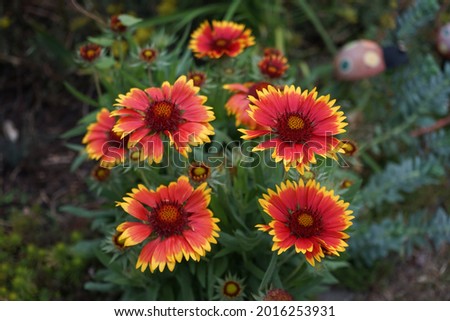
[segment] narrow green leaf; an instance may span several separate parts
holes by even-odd
[[[67,90],[75,97],[82,102],[83,102],[94,107],[100,107],[100,106],[97,101],[96,101],[89,97],[85,95],[79,91],[74,87],[67,82],[64,82],[64,85]]]
[[[142,21],[142,19],[130,15],[124,14],[122,14],[118,16],[119,19],[122,24],[128,27],[132,26]]]
[[[268,267],[267,268],[263,278],[259,287],[259,290],[262,291],[266,288],[269,283],[276,268],[277,263],[278,255],[275,251],[272,255],[272,257]]]

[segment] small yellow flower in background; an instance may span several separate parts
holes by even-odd
[[[213,59],[217,59],[223,56],[235,57],[244,51],[244,49],[255,44],[254,38],[251,34],[251,29],[245,29],[245,25],[227,21],[220,21],[214,20],[211,25],[208,21],[203,22],[198,29],[197,29],[192,33],[189,47],[194,53],[197,58],[208,57]]]
[[[314,180],[309,180],[305,185],[302,179],[297,182],[288,181],[276,187],[276,192],[268,188],[268,194],[263,194],[263,198],[259,200],[263,210],[273,219],[268,225],[262,224],[257,225],[258,229],[272,235],[273,243],[272,249],[280,254],[293,247],[297,253],[303,253],[307,261],[314,266],[316,260],[320,262],[325,255],[339,255],[339,252],[344,252],[348,244],[344,241],[350,237],[344,232],[351,224],[353,210],[348,210],[349,203],[346,203],[331,191],[327,190]]]
[[[0,29],[8,29],[10,27],[11,23],[11,19],[7,16],[4,16],[0,17]]]
[[[111,47],[112,55],[113,53],[114,58],[118,59],[127,55],[129,47],[128,42],[124,40],[117,40],[115,41],[114,41]]]
[[[311,91],[306,90],[302,92],[300,87],[286,86],[281,90],[269,85],[268,88],[257,92],[257,97],[249,96],[250,106],[249,116],[259,125],[269,129],[238,129],[244,134],[242,138],[248,140],[263,136],[268,138],[255,147],[253,151],[261,151],[267,149],[273,149],[272,157],[277,162],[283,161],[286,171],[290,168],[296,168],[302,175],[304,170],[309,168],[309,164],[313,164],[317,162],[315,155],[336,159],[336,153],[341,152],[341,142],[334,136],[344,132],[344,127],[347,125],[343,111],[339,111],[340,106],[334,106],[335,100],[331,100],[329,95],[319,97],[315,89]]]
[[[216,239],[220,230],[217,225],[219,221],[208,208],[211,197],[211,189],[206,188],[207,184],[203,183],[194,190],[186,176],[181,176],[176,182],[172,182],[167,186],[161,185],[155,190],[150,190],[139,184],[128,196],[123,198],[124,202],[117,203],[126,212],[138,220],[125,222],[116,227],[121,234],[118,240],[123,241],[125,247],[136,245],[147,241],[140,253],[135,267],[143,272],[148,268],[153,272],[157,269],[161,272],[167,267],[170,271],[174,270],[176,262],[180,263],[182,259],[198,261],[211,250],[211,243],[217,243]]]

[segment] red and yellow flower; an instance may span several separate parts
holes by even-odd
[[[201,58],[206,56],[210,58],[217,59],[225,55],[225,56],[234,57],[242,53],[244,49],[255,44],[254,38],[251,34],[251,30],[245,28],[245,25],[227,21],[221,21],[213,20],[212,23],[205,21],[192,33],[189,47],[194,53],[197,58]]]
[[[120,33],[126,32],[127,28],[122,22],[119,17],[119,15],[112,15],[110,19],[110,29],[115,32]]]
[[[172,86],[165,81],[160,88],[153,87],[143,90],[134,88],[125,95],[119,95],[116,106],[124,107],[114,111],[110,114],[120,117],[113,130],[124,135],[129,135],[128,148],[139,146],[144,159],[148,159],[150,163],[154,161],[157,163],[161,162],[164,148],[162,137],[167,137],[179,153],[186,157],[192,146],[197,146],[210,141],[209,136],[214,134],[213,128],[209,122],[215,119],[212,108],[204,105],[207,99],[205,96],[198,95],[199,88],[194,86],[192,80],[187,81],[185,76],[180,76]]]
[[[276,187],[276,192],[268,188],[268,194],[263,194],[263,198],[258,200],[264,211],[273,219],[268,225],[260,224],[256,226],[261,230],[273,236],[273,242],[272,250],[281,254],[293,246],[297,253],[303,253],[310,264],[314,266],[316,260],[320,262],[325,255],[339,255],[339,252],[343,252],[348,245],[345,241],[350,236],[344,232],[351,224],[353,210],[348,210],[349,203],[340,200],[338,195],[334,195],[334,190],[328,191],[317,182],[310,179],[306,184],[300,179],[298,183],[289,181]]]
[[[128,196],[123,198],[124,202],[118,202],[118,206],[122,206],[123,210],[139,221],[125,222],[117,226],[117,231],[122,233],[118,241],[124,240],[124,247],[133,246],[147,241],[140,253],[136,265],[143,273],[148,267],[152,273],[158,268],[161,273],[166,267],[173,272],[176,262],[180,263],[182,259],[198,261],[211,249],[211,243],[215,244],[219,229],[217,225],[219,221],[208,208],[211,190],[206,188],[207,184],[203,183],[195,189],[189,184],[189,179],[185,176],[181,176],[177,181],[171,183],[167,186],[162,185],[155,190],[150,190],[139,184]]]
[[[100,166],[110,168],[124,161],[127,149],[127,138],[121,138],[121,132],[114,132],[113,128],[116,122],[115,118],[111,116],[110,112],[105,107],[96,115],[97,122],[90,124],[87,128],[87,132],[82,141],[83,144],[86,144],[86,151],[90,159],[100,160]]]
[[[300,87],[285,86],[283,91],[271,86],[258,92],[258,97],[250,96],[250,110],[249,115],[258,125],[268,127],[268,129],[251,130],[239,129],[243,134],[242,139],[252,139],[263,136],[268,138],[252,150],[257,151],[273,148],[272,156],[276,162],[283,161],[286,170],[294,166],[302,175],[305,168],[309,169],[309,164],[317,162],[316,155],[336,159],[336,152],[342,152],[340,141],[334,135],[345,132],[345,117],[339,106],[334,106],[335,100],[331,100],[329,95],[319,97],[315,89],[311,91],[306,90],[302,92]]]
[[[266,127],[261,126],[250,117],[248,112],[250,111],[248,95],[250,95],[257,98],[257,90],[260,91],[270,85],[268,82],[248,82],[242,84],[238,83],[228,84],[224,85],[223,88],[228,90],[234,94],[227,100],[225,107],[229,115],[234,115],[236,120],[234,125],[238,126],[242,124],[251,129],[262,129]]]
[[[187,79],[190,80],[192,79],[194,84],[194,86],[201,87],[205,84],[207,77],[205,73],[200,71],[189,71],[187,75]]]
[[[79,55],[84,61],[91,62],[95,60],[100,56],[102,51],[102,47],[100,45],[93,43],[87,43],[89,44],[82,45],[79,49]]]
[[[140,50],[139,54],[139,58],[143,61],[149,64],[155,61],[158,55],[158,53],[156,49],[150,48],[144,48]]]
[[[270,55],[266,55],[259,61],[258,66],[262,74],[267,76],[271,78],[279,78],[284,75],[285,71],[287,70],[289,66],[287,62],[287,58],[281,54],[276,55],[272,54]]]

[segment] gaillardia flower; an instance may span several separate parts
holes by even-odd
[[[127,28],[122,22],[119,17],[119,15],[112,15],[110,19],[110,29],[115,32],[120,33],[125,32]]]
[[[110,168],[124,161],[125,156],[127,149],[126,145],[127,143],[127,138],[121,139],[121,132],[113,132],[113,126],[115,125],[116,121],[114,117],[110,117],[110,113],[105,107],[96,115],[97,122],[90,124],[87,128],[87,132],[82,141],[83,144],[86,144],[86,150],[89,158],[96,160],[100,160],[100,166]]]
[[[238,301],[243,300],[245,297],[244,289],[246,288],[244,283],[245,279],[239,278],[236,275],[228,274],[224,279],[218,278],[218,284],[215,286],[216,292],[214,299],[225,301],[231,300]]]
[[[197,95],[199,88],[194,86],[192,80],[186,81],[186,76],[180,76],[172,86],[165,81],[160,88],[153,87],[143,90],[134,88],[125,95],[119,95],[116,105],[124,108],[111,112],[115,116],[119,116],[119,119],[114,127],[114,131],[129,136],[128,148],[139,145],[144,159],[148,159],[151,164],[153,160],[157,163],[161,162],[164,150],[162,136],[167,136],[179,153],[186,157],[191,150],[190,146],[197,146],[210,141],[208,135],[214,135],[213,127],[208,123],[215,119],[210,107],[203,105],[207,100],[206,96]]]
[[[229,115],[234,115],[236,119],[235,123],[236,127],[242,124],[251,129],[261,129],[266,128],[257,124],[249,115],[250,108],[249,106],[250,102],[248,98],[249,94],[250,95],[257,98],[257,90],[260,91],[270,85],[268,82],[248,82],[243,84],[237,83],[230,84],[226,84],[222,87],[228,90],[234,94],[227,100],[225,107]]]
[[[156,49],[148,48],[144,48],[140,50],[139,54],[139,58],[143,61],[150,64],[151,63],[155,61],[158,55],[158,53]]]
[[[213,20],[211,25],[208,21],[205,21],[192,33],[189,47],[194,53],[197,58],[201,58],[206,56],[210,58],[217,59],[225,55],[225,56],[234,57],[240,54],[246,48],[255,44],[254,38],[251,34],[251,29],[245,29],[245,25],[227,21],[221,21]]]
[[[276,55],[266,55],[259,61],[258,66],[262,74],[267,76],[271,78],[280,78],[285,72],[289,66],[287,62],[287,58],[282,54]]]
[[[188,71],[187,78],[188,80],[192,79],[194,84],[194,86],[201,87],[205,84],[206,80],[207,77],[205,73],[200,71],[190,71],[189,73]]]
[[[277,289],[272,289],[268,290],[262,300],[265,301],[293,301],[294,299],[292,295],[287,291],[283,289],[275,288]]]
[[[303,253],[310,264],[314,266],[315,261],[321,261],[325,254],[339,255],[339,252],[343,252],[348,245],[345,241],[349,236],[344,232],[351,224],[353,210],[348,210],[349,203],[339,200],[339,196],[334,194],[334,190],[328,191],[314,180],[309,180],[306,184],[300,179],[298,183],[289,181],[276,187],[276,192],[268,188],[268,194],[263,194],[263,198],[258,201],[263,209],[273,220],[267,225],[259,224],[257,227],[273,236],[273,245],[272,250],[281,253],[294,246],[296,253]]]
[[[190,164],[189,169],[189,176],[194,182],[198,183],[202,183],[204,182],[210,177],[211,173],[211,168],[204,163],[200,162],[194,162]]]
[[[258,125],[268,127],[269,129],[252,130],[238,129],[244,133],[242,139],[252,139],[262,136],[268,136],[266,140],[257,145],[253,150],[258,151],[273,148],[272,156],[276,162],[283,161],[285,168],[296,167],[299,172],[303,174],[305,168],[309,168],[309,163],[317,163],[315,155],[336,159],[336,152],[342,152],[340,142],[334,135],[345,132],[344,128],[347,124],[343,112],[339,111],[340,106],[334,106],[335,99],[330,101],[329,95],[317,97],[317,93],[315,89],[309,92],[305,89],[302,93],[300,87],[285,86],[283,91],[270,86],[258,92],[258,98],[250,96],[250,116]]]
[[[198,262],[211,248],[211,243],[216,243],[219,229],[216,223],[219,221],[208,208],[211,190],[206,188],[207,184],[203,183],[194,190],[186,176],[181,176],[177,182],[173,182],[166,186],[162,185],[155,190],[148,190],[144,185],[138,185],[128,196],[123,198],[124,202],[117,202],[125,211],[139,221],[125,222],[117,226],[117,231],[122,233],[118,240],[125,240],[124,246],[128,247],[147,241],[141,251],[135,268],[140,268],[143,273],[148,266],[152,273],[158,268],[162,272],[167,265],[170,272],[174,270],[176,262],[180,263],[183,257],[187,260],[192,259]]]
[[[84,61],[91,62],[97,59],[101,54],[102,48],[100,45],[93,43],[87,43],[89,44],[82,45],[79,49],[79,55]]]

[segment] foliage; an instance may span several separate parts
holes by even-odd
[[[75,253],[71,248],[83,238],[83,234],[74,230],[63,239],[55,241],[51,234],[59,236],[58,227],[42,214],[43,210],[37,204],[29,208],[21,203],[26,200],[20,201],[21,206],[14,205],[13,201],[15,198],[8,200],[6,196],[2,198],[2,205],[12,205],[0,222],[0,300],[7,300],[81,300],[86,294],[81,291],[83,283],[86,279],[85,270],[89,263],[88,259]]]

